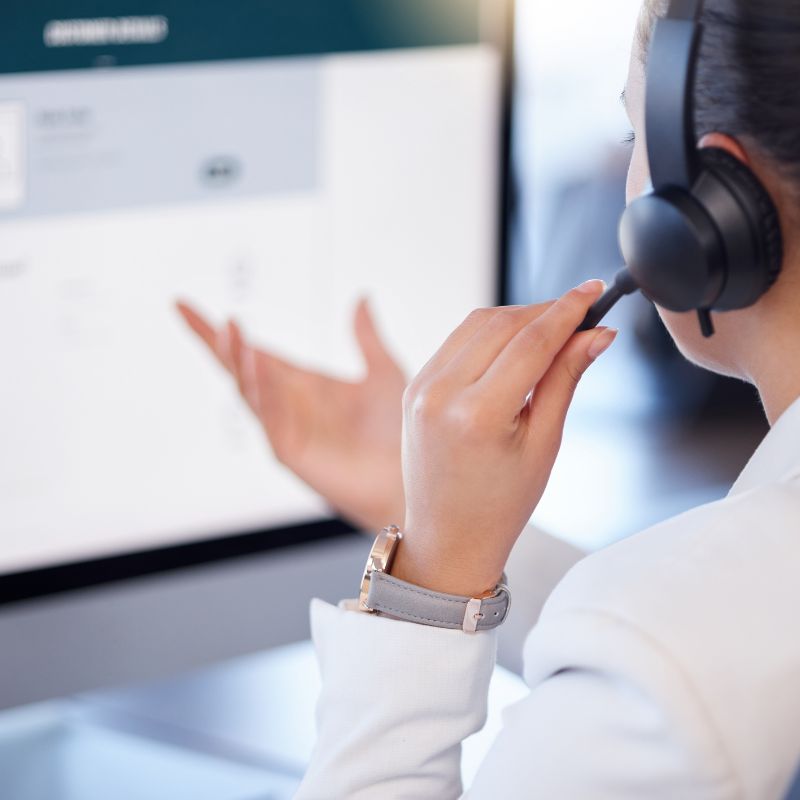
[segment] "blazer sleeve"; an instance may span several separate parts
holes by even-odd
[[[523,669],[523,648],[526,637],[537,622],[546,601],[552,592],[569,570],[586,556],[585,552],[547,533],[533,525],[528,525],[515,544],[506,566],[506,571],[513,598],[513,611],[498,630],[498,663],[521,676]]]
[[[503,713],[503,727],[464,798],[483,800],[501,797],[505,800],[539,797],[567,800],[590,798],[594,800],[740,800],[744,795],[730,760],[696,690],[678,664],[651,637],[622,620],[597,611],[581,610],[544,618],[526,643],[526,677],[531,693]]]
[[[560,799],[624,800],[643,797],[720,800],[740,797],[730,765],[691,688],[679,669],[645,635],[617,620],[589,612],[556,615],[537,626],[526,647],[526,677],[531,688],[529,696],[506,711],[503,729],[484,761],[468,793],[462,796],[460,757],[462,740],[482,727],[486,716],[488,686],[494,662],[494,633],[467,634],[366,615],[314,601],[312,623],[324,684],[318,707],[318,739],[307,774],[296,797],[300,800],[375,800],[387,798],[446,800],[463,796],[472,800],[516,800],[533,796]]]

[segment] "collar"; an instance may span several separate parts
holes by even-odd
[[[800,397],[779,418],[754,453],[729,492],[729,496],[737,495],[766,484],[779,482],[800,474]]]

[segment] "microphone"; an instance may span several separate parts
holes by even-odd
[[[612,283],[598,300],[590,308],[581,324],[576,330],[577,333],[595,328],[615,305],[625,296],[632,294],[639,289],[630,272],[626,267],[617,272]]]

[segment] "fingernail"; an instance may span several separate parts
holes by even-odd
[[[587,294],[595,294],[605,289],[605,282],[599,279],[588,280],[576,287],[576,291]]]
[[[588,356],[592,361],[596,359],[609,348],[614,341],[618,333],[618,330],[609,328],[596,336],[589,347]]]

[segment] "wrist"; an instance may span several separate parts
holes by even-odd
[[[420,551],[412,546],[401,558],[405,536],[397,526],[390,525],[379,532],[370,551],[362,578],[359,599],[359,610],[367,613],[388,615],[397,620],[450,629],[461,628],[467,635],[495,628],[503,622],[507,616],[511,597],[503,575],[498,580],[478,577],[488,573],[451,569],[452,560],[428,557],[418,561],[415,557]]]
[[[391,571],[392,576],[402,581],[437,592],[465,597],[479,597],[492,593],[502,577],[506,559],[488,558],[481,554],[466,553],[462,551],[445,552],[430,546],[423,547],[418,537],[404,530],[404,539],[394,559]]]

